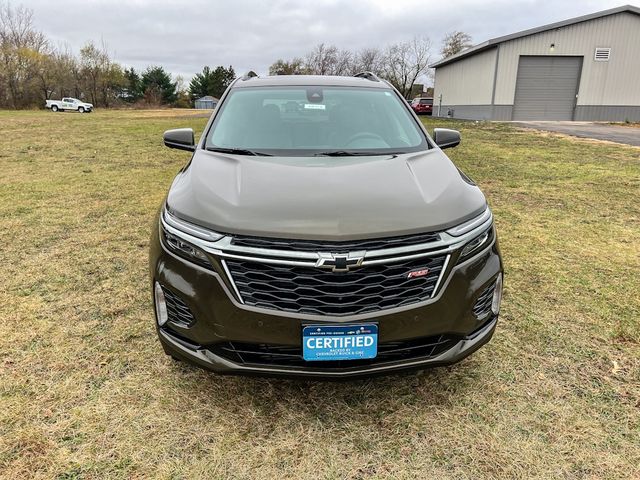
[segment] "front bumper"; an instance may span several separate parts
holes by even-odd
[[[193,348],[159,327],[158,332],[160,341],[166,353],[176,358],[188,361],[221,374],[258,375],[296,377],[323,378],[352,378],[382,375],[396,371],[442,366],[457,363],[474,352],[490,340],[496,328],[498,317],[496,316],[471,335],[462,339],[452,347],[440,355],[430,358],[421,358],[375,365],[336,369],[316,368],[301,368],[276,366],[241,364],[235,363],[204,348]]]
[[[153,287],[156,281],[182,299],[191,311],[196,321],[188,326],[170,323],[158,328],[158,335],[166,353],[219,373],[283,376],[345,378],[382,374],[404,369],[412,369],[451,364],[459,361],[472,353],[490,340],[497,324],[497,316],[477,320],[472,307],[502,271],[502,263],[496,241],[481,253],[461,264],[448,266],[441,288],[435,297],[427,301],[380,312],[334,317],[294,314],[248,306],[238,302],[222,266],[216,264],[213,271],[195,265],[166,250],[161,243],[157,230],[152,237],[150,255],[150,275]],[[236,361],[220,355],[215,347],[227,342],[236,342],[246,344],[300,347],[303,325],[311,323],[335,323],[356,324],[360,322],[367,323],[376,322],[379,327],[379,344],[426,338],[445,334],[455,339],[447,350],[434,355],[424,356],[352,366],[346,361],[333,369],[320,362],[306,362],[301,366],[283,366],[276,362],[262,363]]]

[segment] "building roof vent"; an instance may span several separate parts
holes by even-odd
[[[595,49],[594,60],[597,61],[608,61],[610,57],[611,49],[612,48],[606,48],[598,47]]]

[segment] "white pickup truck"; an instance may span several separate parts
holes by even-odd
[[[74,111],[81,113],[90,113],[93,109],[93,105],[89,103],[86,103],[74,98],[67,97],[60,100],[46,100],[46,104],[45,107],[52,110],[53,112],[69,110]]]

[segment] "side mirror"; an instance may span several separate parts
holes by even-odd
[[[456,146],[460,143],[461,139],[460,133],[456,130],[440,128],[435,128],[433,138],[436,144],[442,149],[451,148]]]
[[[164,131],[163,138],[165,146],[172,148],[189,151],[195,151],[195,142],[194,131],[190,128],[183,128],[179,129],[175,129]]]

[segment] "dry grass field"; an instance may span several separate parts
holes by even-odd
[[[156,341],[147,275],[147,247],[152,218],[177,170],[188,160],[188,153],[163,148],[160,134],[170,127],[193,127],[199,134],[206,121],[190,111],[98,111],[89,115],[43,112],[0,112],[0,427],[0,479],[208,478],[447,479],[521,478],[600,479],[640,479],[640,148],[570,139],[497,124],[438,122],[462,130],[463,142],[450,157],[484,189],[496,216],[506,269],[506,287],[501,320],[491,343],[457,366],[367,380],[338,383],[223,377],[168,359]]]

